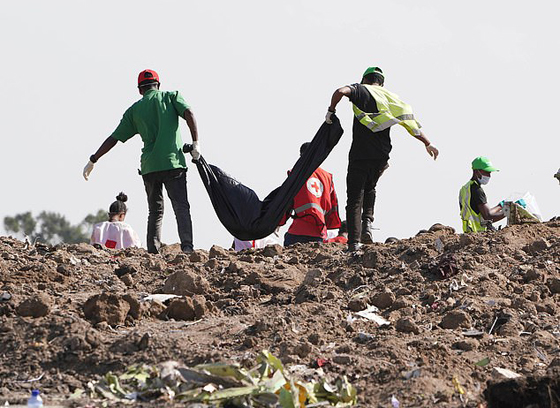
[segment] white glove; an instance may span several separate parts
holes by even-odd
[[[325,122],[330,125],[331,124],[333,123],[331,118],[335,113],[335,112],[328,110],[325,117]]]
[[[192,147],[193,147],[191,152],[190,152],[193,159],[193,160],[198,161],[200,157],[201,154],[199,141],[193,141]]]
[[[83,172],[83,176],[86,181],[88,181],[89,176],[92,171],[94,167],[94,164],[90,159],[87,164],[84,168]]]
[[[430,144],[426,146],[426,150],[430,156],[434,158],[434,160],[436,160],[439,154],[439,151],[436,147],[431,144]]]

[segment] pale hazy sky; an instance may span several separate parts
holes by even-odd
[[[142,179],[137,174],[141,145],[140,136],[117,146],[97,163],[88,183],[82,179],[82,169],[103,140],[114,130],[125,110],[139,98],[135,82],[139,71],[149,68],[159,72],[163,90],[179,90],[192,107],[198,121],[202,152],[208,162],[221,167],[263,197],[280,184],[297,158],[300,144],[310,139],[321,124],[334,88],[359,81],[364,68],[376,64],[386,72],[385,86],[412,105],[425,133],[440,150],[440,158],[433,163],[420,143],[409,136],[403,128],[392,128],[391,167],[379,182],[376,212],[377,241],[389,236],[408,237],[438,221],[459,229],[458,190],[469,178],[472,158],[486,154],[500,170],[485,189],[492,205],[516,191],[530,191],[536,196],[545,219],[560,214],[560,187],[552,176],[560,166],[558,129],[554,126],[558,111],[559,74],[558,53],[560,5],[552,1],[340,1],[86,1],[3,1],[0,22],[2,92],[0,96],[0,169],[2,188],[0,217],[30,210],[36,215],[42,210],[62,212],[75,224],[99,208],[107,208],[121,189],[129,195],[129,222],[145,241],[147,206]],[[196,247],[229,246],[232,239],[217,219],[194,165],[189,164],[188,181]],[[341,218],[345,218],[345,180],[352,121],[351,105],[344,99],[337,108],[346,134],[322,167],[333,174],[341,208]],[[178,242],[173,212],[167,200],[163,239],[168,243]],[[185,122],[181,122],[184,142],[191,139]]]

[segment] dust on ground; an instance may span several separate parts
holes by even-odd
[[[401,407],[446,407],[555,406],[559,403],[560,329],[557,316],[560,285],[560,221],[540,224],[508,227],[500,231],[465,235],[438,224],[412,238],[391,243],[365,246],[362,252],[349,256],[340,244],[309,244],[233,252],[217,247],[184,255],[177,244],[164,247],[161,255],[152,255],[141,249],[110,250],[85,244],[49,246],[31,244],[0,236],[0,403],[23,403],[33,389],[40,389],[46,402],[66,406],[100,406],[99,401],[68,398],[77,390],[110,371],[118,373],[135,363],[157,364],[171,359],[189,365],[214,362],[229,362],[250,366],[261,349],[271,350],[286,366],[316,368],[320,365],[325,377],[344,375],[358,388],[359,407],[391,407],[391,397],[397,398]],[[376,314],[390,323],[380,325],[355,313],[376,305]],[[521,376],[510,380],[503,368]],[[145,301],[150,294],[170,294],[176,297],[157,296]]]

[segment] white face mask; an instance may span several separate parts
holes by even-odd
[[[482,175],[478,180],[479,184],[484,185],[488,184],[490,180],[490,176],[486,176]]]

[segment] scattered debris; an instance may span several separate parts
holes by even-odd
[[[209,264],[209,252],[198,250],[197,255],[184,255],[179,245],[162,246],[160,255],[148,254],[144,249],[111,250],[84,245],[33,246],[8,237],[0,237],[0,292],[11,295],[0,304],[0,404],[14,395],[28,395],[30,383],[15,382],[44,376],[36,383],[53,404],[64,404],[71,395],[75,406],[97,405],[85,391],[87,382],[141,363],[163,370],[157,363],[171,359],[186,363],[165,369],[171,374],[207,364],[224,362],[247,371],[254,367],[254,357],[263,349],[271,349],[287,368],[290,377],[306,383],[344,372],[360,392],[358,399],[361,406],[391,406],[391,395],[403,406],[476,406],[484,403],[484,384],[514,382],[557,391],[552,373],[559,371],[558,350],[560,331],[558,324],[560,282],[556,260],[560,258],[560,221],[508,227],[498,231],[476,234],[456,234],[443,227],[388,244],[374,243],[351,257],[338,245],[297,245],[265,254],[263,249],[237,252],[215,249]],[[37,299],[41,293],[50,297],[50,312],[35,318],[20,315],[18,307],[27,299]],[[189,310],[189,320],[179,320],[168,309],[173,301]],[[208,396],[229,389],[214,381],[198,386]],[[511,380],[492,373],[492,367],[505,367],[522,376]],[[444,259],[456,270],[444,277],[433,272],[434,263],[444,267]],[[137,398],[129,380],[119,380],[120,388]],[[125,264],[129,266],[120,279],[114,271]],[[123,406],[127,399],[118,399],[106,405]],[[464,394],[456,390],[454,374]],[[528,375],[540,379],[530,384]]]
[[[373,321],[380,326],[386,325],[390,325],[390,322],[381,316],[376,313],[380,311],[379,310],[378,308],[374,306],[370,306],[366,309],[361,311],[355,314],[366,319]]]
[[[162,303],[164,303],[171,299],[175,298],[179,298],[182,296],[170,294],[151,294],[142,298],[141,301],[146,302],[156,301]]]
[[[483,367],[489,364],[490,363],[490,359],[487,357],[483,359],[476,362],[475,365],[478,366]]]
[[[492,374],[496,377],[498,378],[513,379],[521,377],[521,375],[512,371],[508,369],[498,367],[494,367],[492,370]]]
[[[163,398],[172,401],[208,403],[217,406],[272,406],[277,404],[283,407],[294,407],[309,406],[327,401],[331,406],[346,407],[357,404],[357,392],[344,375],[330,383],[325,377],[317,381],[303,382],[290,376],[280,361],[266,350],[260,353],[253,368],[246,370],[238,366],[218,363],[198,365],[190,368],[173,361],[169,361],[157,366],[137,365],[129,367],[127,371],[119,376],[109,373],[99,380],[89,382],[87,387],[91,397],[112,400],[152,401]]]

